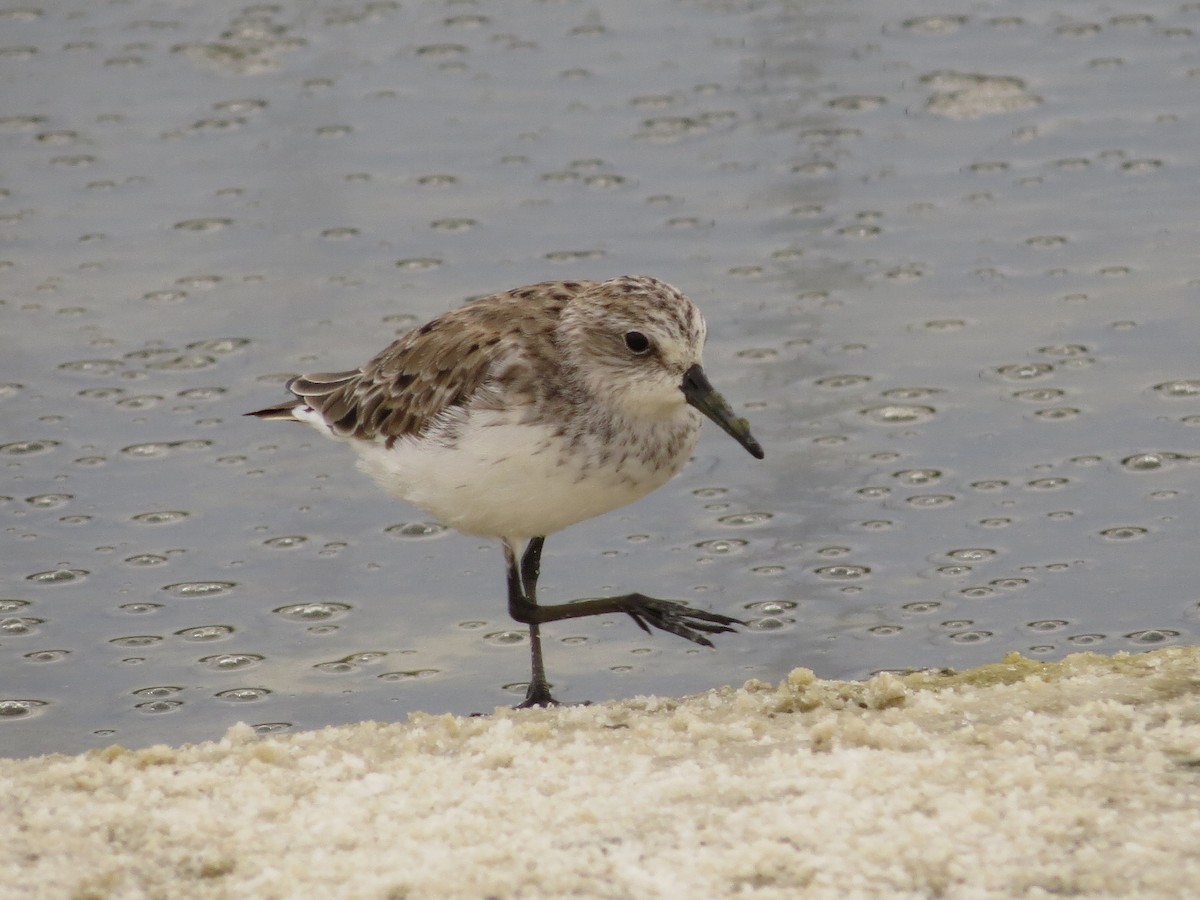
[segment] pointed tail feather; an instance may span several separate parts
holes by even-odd
[[[299,399],[295,399],[289,402],[279,405],[245,413],[246,416],[252,416],[266,420],[280,420],[299,421],[293,414],[295,409],[305,404]]]

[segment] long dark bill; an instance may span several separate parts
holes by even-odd
[[[732,437],[752,455],[759,460],[765,458],[763,449],[751,434],[748,423],[745,419],[736,416],[720,393],[709,382],[701,366],[697,363],[685,372],[681,385],[681,389],[688,403],[710,419]]]

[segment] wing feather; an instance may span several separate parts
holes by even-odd
[[[563,308],[572,297],[592,286],[592,282],[547,282],[479,299],[445,314],[397,339],[360,369],[345,372],[305,374],[289,382],[288,389],[303,402],[319,412],[337,434],[368,440],[383,439],[389,443],[403,437],[417,437],[457,409],[465,408],[486,386],[503,381],[515,362],[530,361],[545,334],[552,331]]]

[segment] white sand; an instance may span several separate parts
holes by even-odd
[[[1196,894],[1200,880],[1200,648],[1171,648],[1136,656],[1075,655],[1056,665],[1016,658],[956,676],[882,676],[865,683],[825,682],[798,668],[780,688],[754,684],[682,700],[644,698],[595,706],[514,712],[473,719],[420,715],[403,724],[366,724],[259,740],[243,725],[211,744],[0,761],[0,894],[6,897],[529,897],[552,896],[651,897],[1038,896],[1049,894],[1182,897]]]

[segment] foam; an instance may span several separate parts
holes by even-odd
[[[369,897],[684,897],[1009,896],[1042,894],[1184,896],[1200,879],[1200,648],[1175,647],[1137,655],[1075,655],[1058,664],[1039,663],[1017,657],[957,675],[881,675],[862,683],[823,681],[798,668],[778,687],[756,682],[680,700],[646,697],[585,707],[498,712],[487,718],[415,715],[403,724],[371,723],[259,739],[245,724],[233,727],[219,742],[131,751],[114,747],[82,754],[0,762],[0,868],[6,896]]]

